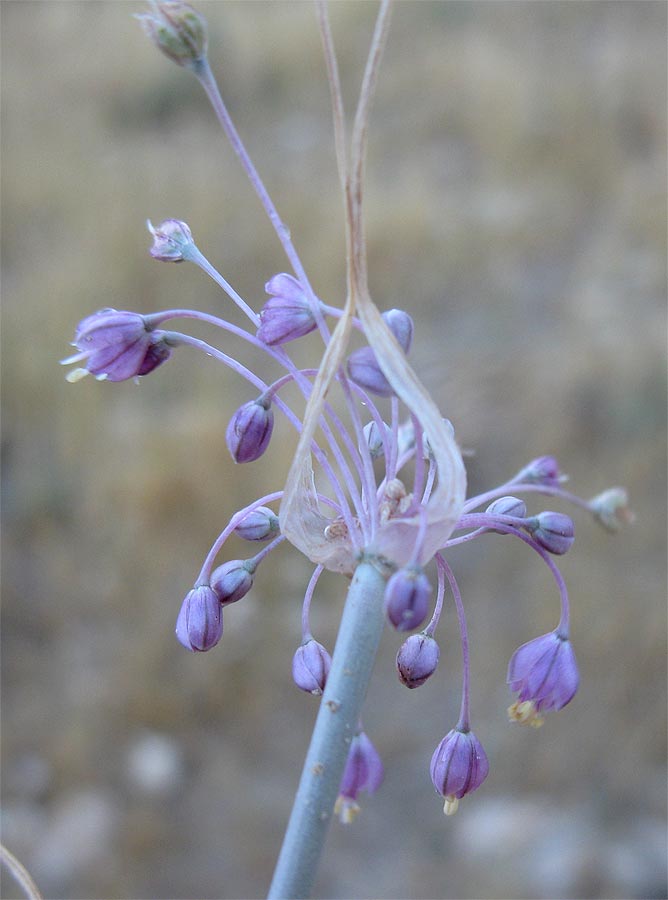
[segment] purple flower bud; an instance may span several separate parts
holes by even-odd
[[[539,484],[549,486],[557,486],[567,479],[560,472],[557,460],[552,456],[543,456],[534,460],[516,474],[511,481],[514,483],[522,483]]]
[[[194,246],[191,232],[189,226],[184,222],[174,219],[167,219],[155,228],[148,219],[146,225],[153,238],[153,244],[150,250],[150,254],[153,258],[163,261],[181,262],[187,259],[189,252]]]
[[[219,642],[223,632],[222,608],[218,598],[210,586],[200,585],[192,589],[187,595],[183,602],[176,624],[176,635],[181,644],[187,649],[193,652],[203,652],[209,650]]]
[[[270,400],[260,397],[241,406],[234,414],[228,425],[226,432],[226,442],[231,455],[235,462],[240,463],[252,462],[260,457],[265,451],[269,443],[273,428],[273,413]]]
[[[331,656],[323,646],[312,638],[300,646],[295,653],[292,662],[292,676],[297,687],[306,692],[316,695],[322,694],[331,665]]]
[[[205,58],[207,47],[207,31],[205,19],[190,6],[181,0],[151,0],[151,11],[136,16],[146,34],[160,51],[179,65],[193,68]]]
[[[348,358],[347,369],[349,376],[356,384],[374,394],[384,397],[392,396],[394,391],[381,370],[374,352],[369,346],[355,349]],[[411,317],[401,310],[393,309],[382,314],[385,321],[406,354],[410,351],[413,333],[413,323]]]
[[[625,489],[618,487],[614,487],[603,492],[589,501],[589,507],[593,513],[596,520],[610,532],[617,532],[625,524],[630,524],[634,521],[635,517],[628,504],[628,496]]]
[[[219,603],[223,606],[236,602],[245,596],[253,586],[255,567],[250,560],[232,560],[225,563],[214,570],[211,577],[211,587],[217,596]]]
[[[372,794],[381,786],[384,776],[384,770],[381,758],[368,736],[363,732],[359,732],[352,739],[338,797],[334,809],[335,813],[343,824],[350,824],[359,812],[360,808],[357,802],[358,795],[362,791]]]
[[[447,816],[456,813],[459,800],[467,794],[477,790],[486,778],[489,770],[489,764],[485,751],[473,732],[453,729],[442,739],[431,758],[430,773],[435,789],[445,798],[444,811]]]
[[[434,638],[429,635],[424,633],[411,635],[402,645],[397,653],[396,662],[400,681],[410,689],[414,689],[422,685],[436,670],[439,660],[440,653],[438,644]]]
[[[410,566],[398,570],[390,577],[385,588],[384,601],[385,612],[391,623],[398,631],[407,631],[419,627],[427,616],[431,586],[425,574],[419,567]]]
[[[554,631],[526,643],[516,650],[509,663],[507,678],[511,691],[519,693],[518,699],[508,710],[510,719],[523,724],[530,724],[538,728],[543,722],[543,713],[559,710],[569,703],[577,691],[579,684],[579,675],[574,653],[570,641]]]
[[[265,286],[265,291],[272,296],[265,304],[260,313],[261,323],[256,336],[267,345],[279,345],[296,339],[314,330],[317,325],[309,300],[299,282],[289,274],[281,273],[270,279]]]
[[[136,313],[111,309],[103,309],[84,319],[78,326],[73,344],[80,352],[60,362],[67,364],[85,362],[85,368],[76,369],[68,374],[67,380],[76,381],[89,372],[99,379],[117,382],[147,374],[167,359],[172,352],[165,342],[163,332],[152,332],[146,318]]]
[[[541,546],[550,553],[557,555],[563,555],[569,550],[574,541],[574,525],[569,516],[557,512],[545,511],[537,516],[527,520],[524,527]]]
[[[249,513],[235,529],[235,533],[240,537],[246,540],[253,541],[264,541],[276,535],[279,530],[279,521],[277,516],[272,510],[265,507],[259,507]]]

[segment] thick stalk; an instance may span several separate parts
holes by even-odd
[[[372,670],[384,624],[383,599],[385,580],[376,567],[369,562],[362,562],[356,570],[348,592],[332,662],[290,818],[268,896],[270,900],[300,900],[309,896],[338,793],[351,740],[355,732]]]

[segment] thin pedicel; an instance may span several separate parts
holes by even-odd
[[[236,512],[211,547],[177,618],[176,637],[190,652],[207,652],[223,637],[223,609],[243,599],[266,561],[284,541],[293,545],[315,565],[302,606],[302,635],[291,665],[297,688],[323,697],[269,897],[307,897],[329,822],[335,810],[346,824],[357,816],[359,793],[377,791],[383,776],[381,757],[362,727],[360,713],[382,629],[387,622],[401,633],[419,628],[429,614],[432,590],[429,571],[435,564],[437,588],[433,615],[424,630],[408,636],[397,653],[397,671],[403,684],[414,690],[435,674],[440,656],[435,634],[449,588],[458,619],[462,652],[462,696],[459,720],[437,745],[429,768],[435,789],[444,797],[446,815],[454,813],[461,799],[481,787],[490,769],[486,753],[470,727],[470,640],[460,590],[446,556],[449,548],[493,534],[515,536],[533,550],[552,572],[560,599],[560,618],[554,631],[524,643],[511,657],[507,676],[510,689],[519,695],[508,711],[512,721],[539,726],[547,713],[564,707],[577,692],[579,675],[569,635],[569,601],[565,583],[552,557],[568,553],[576,537],[570,516],[547,510],[528,515],[525,501],[538,494],[575,504],[612,532],[632,518],[624,489],[611,488],[589,501],[565,490],[559,464],[551,455],[537,458],[500,486],[466,499],[466,472],[451,422],[443,417],[408,362],[415,328],[408,312],[393,308],[381,314],[368,293],[366,250],[362,213],[367,120],[389,25],[390,0],[381,3],[349,141],[347,134],[336,59],[325,0],[315,0],[332,99],[337,159],[345,212],[347,269],[346,300],[341,309],[318,298],[283,223],[229,115],[207,59],[207,26],[202,16],[181,0],[165,0],[138,17],[148,37],[168,58],[195,74],[270,220],[293,270],[271,275],[264,286],[268,298],[261,309],[253,310],[199,250],[187,224],[175,218],[148,227],[153,239],[150,255],[165,262],[192,262],[216,282],[249,321],[247,329],[195,309],[174,309],[150,314],[104,309],[84,319],[75,332],[75,354],[62,362],[80,365],[66,377],[74,382],[89,373],[104,381],[140,380],[185,345],[210,355],[252,386],[252,392],[227,425],[227,445],[236,463],[254,463],[270,449],[276,413],[281,414],[297,434],[297,448],[284,486]],[[310,608],[325,568],[352,579],[333,656],[311,633]],[[242,351],[244,343],[265,351],[269,364],[285,373],[271,381],[247,368],[237,357],[205,341],[163,326],[174,319],[197,320],[217,330],[220,339]],[[324,350],[312,368],[298,368],[287,346],[316,331]],[[215,564],[231,534],[266,545],[251,557]],[[290,382],[297,386],[305,407],[299,414],[281,398],[281,389]],[[367,344],[350,350],[352,332],[360,332]]]

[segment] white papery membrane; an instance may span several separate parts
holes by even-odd
[[[373,545],[363,549],[367,555],[378,557],[387,562],[390,568],[400,567],[414,561],[424,565],[448,540],[462,512],[466,489],[466,475],[461,453],[440,412],[417,377],[377,308],[366,293],[364,299],[358,297],[356,307],[369,344],[374,351],[381,369],[399,398],[421,423],[430,446],[437,472],[435,488],[426,506],[426,525],[418,554],[413,553],[424,514],[392,518],[380,525]],[[282,534],[313,562],[333,571],[351,575],[357,563],[350,536],[331,528],[332,518],[323,512],[316,491],[310,445],[317,429],[328,389],[347,351],[353,304],[349,302],[326,350],[305,414],[303,430],[288,477],[279,515]]]

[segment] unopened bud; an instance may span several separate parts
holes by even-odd
[[[391,431],[387,425],[383,422],[383,427],[385,434],[383,436],[375,421],[371,421],[364,426],[363,433],[372,459],[377,459],[383,457],[384,453],[384,439],[388,443],[391,439]]]
[[[147,36],[164,55],[181,66],[194,68],[205,59],[207,50],[207,27],[204,18],[186,3],[178,0],[151,0],[151,10],[136,16]]]
[[[269,443],[273,428],[273,412],[271,408],[271,402],[263,397],[242,405],[235,413],[229,423],[226,432],[226,442],[231,455],[236,463],[246,463],[258,459],[265,451]]]
[[[438,644],[434,638],[429,635],[424,633],[411,635],[402,645],[397,654],[396,663],[400,681],[408,688],[414,689],[422,685],[434,672],[438,665],[440,653]]]
[[[353,351],[348,358],[347,369],[350,379],[361,387],[376,395],[384,397],[392,396],[394,392],[382,371],[378,363],[376,355],[372,348],[367,346]],[[410,351],[413,333],[413,323],[409,314],[401,310],[393,309],[382,314],[383,318],[406,354]]]
[[[187,649],[193,652],[203,652],[209,650],[219,642],[223,632],[222,608],[217,595],[209,586],[201,585],[192,589],[187,595],[183,602],[176,624],[176,635],[181,644]]]
[[[560,473],[558,462],[554,456],[543,456],[532,461],[510,480],[514,483],[520,483],[539,484],[549,486],[557,486],[567,480],[567,477]]]
[[[253,541],[264,541],[276,535],[279,530],[279,521],[277,516],[272,510],[265,507],[258,507],[249,513],[235,529],[235,533],[240,537],[246,540]]]
[[[191,232],[189,226],[184,222],[174,219],[167,219],[155,228],[149,219],[146,224],[149,231],[153,237],[153,244],[149,252],[152,257],[161,261],[181,262],[187,259],[189,252],[194,246]]]
[[[384,606],[386,614],[392,625],[399,631],[407,631],[419,627],[427,616],[431,586],[424,572],[418,567],[410,566],[399,570],[392,575],[386,585],[384,597]]]
[[[292,663],[292,671],[293,679],[298,688],[306,692],[316,695],[322,694],[331,665],[331,656],[321,643],[312,638],[297,649],[294,655]]]
[[[522,519],[526,518],[526,505],[524,501],[518,498],[510,496],[505,496],[496,500],[487,507],[486,513],[495,516],[509,516]],[[502,534],[507,533],[499,529],[489,528],[489,531]]]
[[[574,541],[574,525],[569,516],[556,512],[546,511],[526,521],[524,526],[534,539],[538,543],[547,551],[556,555],[563,555],[569,550]]]
[[[231,560],[215,569],[211,577],[211,587],[217,596],[219,603],[223,606],[236,602],[244,597],[250,590],[253,584],[255,567],[250,560]]]

